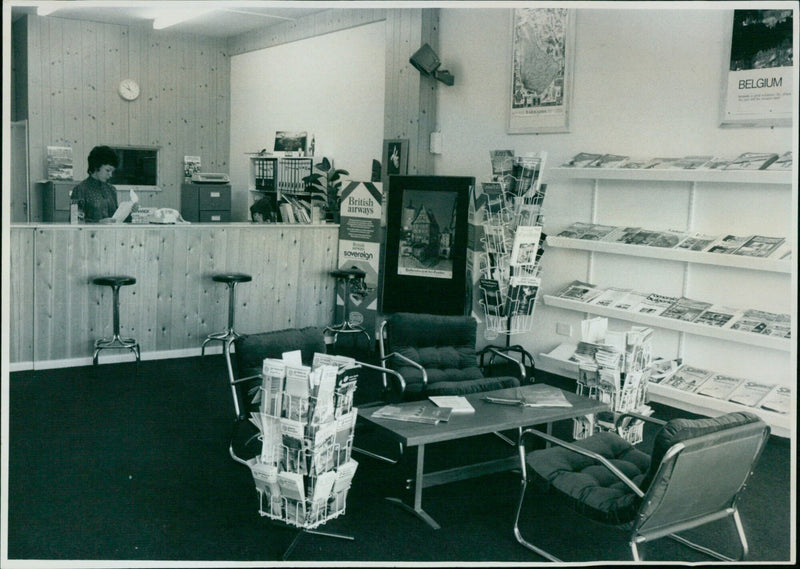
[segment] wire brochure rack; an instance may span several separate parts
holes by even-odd
[[[547,154],[542,152],[534,156],[514,158],[514,166],[510,173],[498,175],[496,181],[482,183],[483,194],[480,205],[483,234],[483,251],[477,256],[481,305],[485,316],[487,333],[511,335],[532,331],[533,326],[533,314],[540,284],[540,267],[543,218],[542,207],[547,186],[541,183],[541,173]]]
[[[575,357],[580,361],[576,392],[608,404],[614,416],[631,411],[647,416],[653,411],[646,405],[647,389],[652,366],[651,328],[633,327],[629,331],[616,333],[606,332],[605,342],[580,342]],[[602,430],[614,430],[614,421],[604,421],[593,415],[574,419],[573,438],[582,439]],[[641,419],[626,419],[617,428],[617,433],[631,444],[642,442],[644,424]],[[607,327],[607,320],[603,318],[592,319],[604,322]]]
[[[259,411],[251,413],[250,420],[257,428],[261,449],[258,455],[247,459],[236,456],[231,449],[232,458],[250,468],[258,498],[260,516],[301,529],[283,556],[287,558],[304,532],[353,540],[351,536],[318,531],[319,526],[345,513],[347,493],[359,464],[351,457],[357,412],[353,400],[361,364],[350,358],[317,353],[310,367],[269,358],[263,361],[261,383],[252,401],[259,404]]]

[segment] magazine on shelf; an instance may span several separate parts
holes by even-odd
[[[684,235],[668,231],[661,231],[645,229],[641,229],[634,233],[629,233],[618,242],[633,245],[641,245],[655,247],[669,248],[673,247],[679,243]]]
[[[788,314],[786,320],[778,319],[770,321],[765,329],[763,330],[762,334],[772,336],[784,338],[791,338],[791,323],[788,319]]]
[[[677,160],[672,166],[676,168],[687,169],[696,169],[701,167],[714,157],[710,155],[688,155]]]
[[[733,254],[745,256],[765,258],[771,256],[786,240],[782,237],[771,237],[767,236],[753,235],[738,248]]]
[[[603,154],[588,166],[590,167],[607,168],[618,168],[630,157],[621,155],[609,154]]]
[[[755,170],[766,169],[772,163],[778,159],[779,155],[775,153],[766,153],[746,152],[741,154],[723,168],[727,170]]]
[[[760,402],[772,389],[775,385],[751,380],[745,380],[732,392],[728,399],[732,402],[752,407],[757,406]]]
[[[541,282],[538,277],[514,276],[509,279],[509,285],[504,313],[505,316],[528,316],[533,314],[536,299]]]
[[[510,263],[513,266],[532,266],[536,264],[540,238],[541,238],[542,226],[519,226],[515,232],[512,249]]]
[[[677,157],[657,157],[651,159],[644,167],[644,169],[653,169],[657,170],[664,169],[672,169],[676,166],[673,165],[680,159]]]
[[[722,374],[714,374],[701,385],[695,392],[699,394],[724,400],[728,399],[734,390],[745,380],[738,378]]]
[[[594,240],[600,240],[617,228],[614,226],[580,222],[575,222],[560,232],[557,236],[577,239]]]
[[[731,324],[731,329],[748,332],[763,334],[776,325],[785,324],[789,324],[788,315],[780,316],[774,313],[761,310],[751,309],[746,309],[742,315]]]
[[[777,159],[767,166],[767,169],[772,170],[792,170],[792,151],[787,151],[779,156]]]
[[[737,308],[733,308],[721,305],[712,305],[705,310],[693,321],[698,324],[702,324],[722,328],[730,328],[734,321],[743,315],[743,310]]]
[[[631,308],[631,310],[636,313],[656,316],[660,315],[671,306],[678,301],[678,297],[669,296],[651,293],[637,305]]]
[[[660,384],[687,392],[693,392],[714,374],[712,371],[683,364],[669,377],[664,379]]]
[[[452,408],[431,406],[424,403],[416,405],[411,405],[407,404],[402,406],[390,405],[383,406],[372,413],[371,417],[374,419],[388,419],[408,422],[412,422],[430,424],[437,424],[443,421],[448,421],[452,413]]]
[[[788,414],[791,409],[791,387],[776,385],[759,403],[759,407],[771,411],[783,414]]]
[[[601,292],[601,293],[589,301],[590,304],[601,306],[610,307],[627,296],[627,294],[633,290],[614,287],[609,287]]]
[[[599,159],[603,155],[599,154],[582,152],[577,154],[572,158],[561,166],[566,167],[583,168],[588,167],[594,162]]]
[[[668,360],[661,358],[657,358],[652,361],[651,366],[649,380],[652,383],[660,383],[665,380],[668,379],[677,372],[681,365],[683,359],[677,358]]]
[[[710,253],[733,254],[740,247],[753,236],[738,236],[729,234],[722,237],[712,244],[706,251]]]
[[[610,307],[615,309],[633,311],[633,309],[641,304],[647,297],[648,293],[639,292],[639,291],[632,290],[626,294],[626,295],[615,303]]]
[[[622,162],[618,167],[625,169],[643,169],[650,162],[651,158],[635,157],[630,157]]]
[[[698,169],[709,170],[722,170],[735,159],[735,156],[714,156],[702,165],[698,167]]]
[[[713,235],[698,233],[689,235],[677,244],[675,248],[696,251],[707,251],[716,241],[720,239],[720,235]]]
[[[561,298],[583,302],[589,302],[603,291],[594,285],[576,280],[575,280],[558,292],[556,296]]]
[[[705,310],[712,306],[712,303],[690,299],[686,297],[681,297],[661,314],[660,316],[667,318],[671,318],[686,322],[694,322],[699,315]]]
[[[465,397],[461,396],[429,396],[429,398],[433,403],[439,407],[451,408],[454,415],[455,414],[465,414],[474,413],[475,409]]]
[[[615,243],[624,243],[634,234],[642,229],[639,227],[617,227],[602,238],[601,241]]]
[[[648,245],[655,247],[666,248],[674,248],[688,236],[686,232],[678,230],[667,230],[658,232],[658,234]]]

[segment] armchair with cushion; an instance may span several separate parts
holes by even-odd
[[[238,437],[240,427],[249,423],[249,412],[258,410],[258,406],[251,403],[256,391],[261,384],[262,363],[265,358],[281,358],[284,352],[300,350],[303,364],[310,366],[315,352],[326,353],[326,346],[323,329],[318,327],[303,327],[243,335],[227,340],[225,355],[229,382],[236,416],[231,436],[229,449],[231,456],[241,462],[234,446],[247,445],[253,442],[252,436],[243,440]],[[402,391],[402,378],[396,372],[364,362],[356,362],[363,368],[374,371],[376,376],[381,376],[384,386],[389,389],[398,384],[394,389]],[[365,374],[360,373],[359,382]],[[391,378],[391,382],[387,381],[387,377]]]
[[[396,313],[387,316],[380,328],[379,341],[381,362],[388,368],[397,371],[406,382],[402,400],[418,400],[433,395],[461,395],[519,386],[527,380],[525,366],[500,348],[486,347],[480,356],[476,350],[476,337],[477,323],[472,316],[453,316],[407,313]],[[512,366],[516,376],[503,375],[494,377],[488,374],[486,367],[481,365],[487,355],[492,359],[502,360]]]
[[[662,425],[653,442],[653,451],[649,456],[612,432],[601,432],[572,444],[533,429],[523,431],[519,446],[522,482],[513,531],[520,544],[551,561],[560,562],[558,558],[532,544],[523,537],[519,525],[529,479],[540,482],[582,516],[627,530],[629,543],[634,561],[641,561],[639,546],[666,536],[717,559],[734,562],[732,558],[692,542],[677,534],[728,517],[732,518],[741,544],[741,560],[748,554],[748,545],[736,503],[756,464],[770,432],[769,427],[755,414],[744,412],[734,412],[714,418],[676,419],[666,422],[632,413],[621,415],[617,421],[630,416]],[[553,445],[528,453],[528,446],[537,437]],[[575,531],[587,528],[578,524]]]

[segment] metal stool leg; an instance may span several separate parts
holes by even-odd
[[[340,333],[348,334],[353,333],[358,334],[362,334],[366,337],[368,344],[371,343],[371,337],[364,327],[350,324],[349,312],[350,304],[350,295],[354,279],[346,278],[337,278],[337,289],[341,286],[343,294],[343,322],[325,327],[324,332],[328,334],[332,333],[333,337],[333,345],[335,345],[338,339]]]
[[[96,341],[94,345],[93,360],[93,365],[98,365],[98,360],[99,352],[104,349],[127,349],[132,351],[136,358],[137,366],[140,361],[140,347],[137,341],[132,338],[120,338],[120,331],[119,304],[119,285],[111,286],[113,301],[113,335],[112,339],[101,339]]]
[[[223,332],[209,334],[203,342],[201,348],[201,356],[204,356],[205,352],[205,348],[208,343],[214,341],[219,341],[226,345],[228,340],[240,337],[240,335],[234,331],[235,305],[235,288],[236,282],[229,282],[231,283],[226,283],[229,289],[228,321],[227,329]]]

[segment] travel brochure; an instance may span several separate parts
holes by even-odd
[[[791,151],[787,151],[781,154],[770,152],[745,152],[736,156],[726,157],[707,155],[689,155],[681,157],[664,157],[644,158],[613,154],[580,152],[564,163],[561,167],[578,168],[612,168],[635,169],[650,169],[657,170],[661,169],[724,170],[791,170],[792,160]]]
[[[684,364],[680,364],[670,369],[668,373],[656,374],[651,374],[650,382],[685,392],[712,397],[750,407],[763,409],[783,414],[790,413],[791,389],[785,386],[718,373],[713,371]]]
[[[779,237],[759,235],[746,235],[740,236],[731,234],[719,235],[686,232],[678,230],[658,230],[635,227],[622,227],[582,222],[574,222],[557,234],[558,237],[623,244],[675,249],[761,258],[784,259],[791,259],[791,249],[785,237]]]
[[[575,280],[556,293],[556,297],[588,304],[636,313],[667,318],[724,329],[736,330],[784,338],[791,338],[791,315],[761,310],[729,307],[684,297],[675,297],[653,293],[648,293],[612,287],[602,288],[592,284]]]

